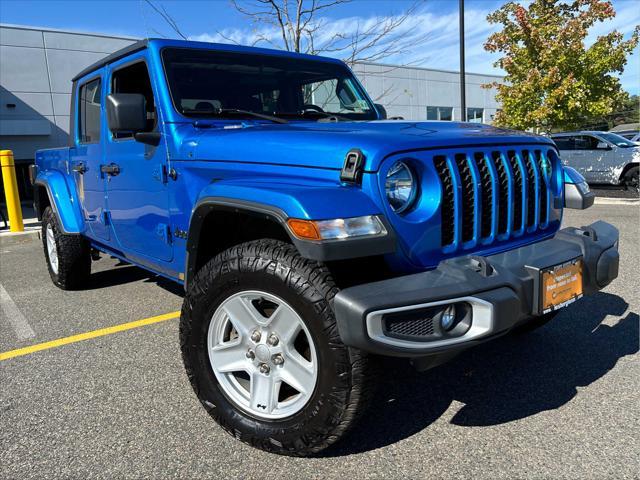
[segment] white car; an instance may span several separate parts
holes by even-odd
[[[594,131],[556,133],[551,136],[559,150],[563,163],[574,168],[585,177],[588,183],[601,184],[622,185],[629,189],[638,191],[638,176],[640,161],[640,146],[634,142],[614,133]]]

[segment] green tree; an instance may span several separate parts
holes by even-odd
[[[585,47],[585,40],[591,27],[595,24],[613,18],[616,14],[610,1],[596,0],[575,0],[570,2],[554,0],[533,0],[527,7],[510,1],[488,16],[489,23],[502,24],[502,30],[490,35],[484,46],[488,52],[499,52],[503,56],[494,64],[506,72],[505,83],[496,82],[485,87],[497,87],[497,98],[503,106],[494,119],[497,125],[521,129],[545,130],[578,128],[585,118],[607,117],[622,103],[625,94],[616,75],[623,72],[628,56],[638,44],[640,26],[636,26],[630,39],[624,40],[622,32],[614,31],[597,38],[591,46]]]

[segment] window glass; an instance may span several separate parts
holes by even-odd
[[[630,148],[638,146],[633,142],[626,138],[620,135],[613,133],[607,132],[609,133],[599,133],[597,134],[605,140],[619,147],[626,148]],[[628,138],[633,138],[632,136]]]
[[[427,106],[427,120],[453,121],[453,107],[433,107]]]
[[[478,123],[482,123],[483,121],[483,117],[484,109],[482,108],[467,108],[467,121],[469,122]]]
[[[573,150],[574,148],[574,141],[573,137],[564,136],[562,137],[552,137],[552,139],[555,143],[559,150]]]
[[[79,94],[79,138],[81,143],[94,143],[99,142],[100,138],[101,99],[101,80],[98,78],[81,86]]]
[[[172,98],[176,109],[185,116],[202,117],[239,118],[230,110],[241,110],[287,118],[296,118],[316,121],[334,115],[354,120],[371,120],[377,118],[377,113],[348,68],[341,64],[327,61],[307,60],[282,56],[241,54],[192,49],[168,49],[162,51],[163,61]]]
[[[600,141],[598,139],[592,136],[586,135],[575,136],[575,150],[593,150],[597,149],[597,145]]]
[[[145,98],[146,102],[147,125],[144,131],[154,131],[156,120],[156,113],[154,99],[150,79],[145,62],[138,62],[115,71],[112,75],[112,93],[137,93],[142,94]],[[116,138],[125,138],[132,137],[133,133],[118,133],[113,135]]]

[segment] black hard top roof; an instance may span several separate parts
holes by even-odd
[[[92,72],[101,68],[106,65],[126,56],[137,51],[145,49],[148,45],[149,39],[145,39],[136,42],[128,46],[114,52],[94,63],[84,69],[79,73],[73,77],[72,81],[74,82]]]

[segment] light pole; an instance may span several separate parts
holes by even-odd
[[[466,90],[465,67],[465,49],[464,26],[464,0],[459,0],[459,24],[460,66],[460,86],[461,108],[461,121],[467,121],[466,102]]]

